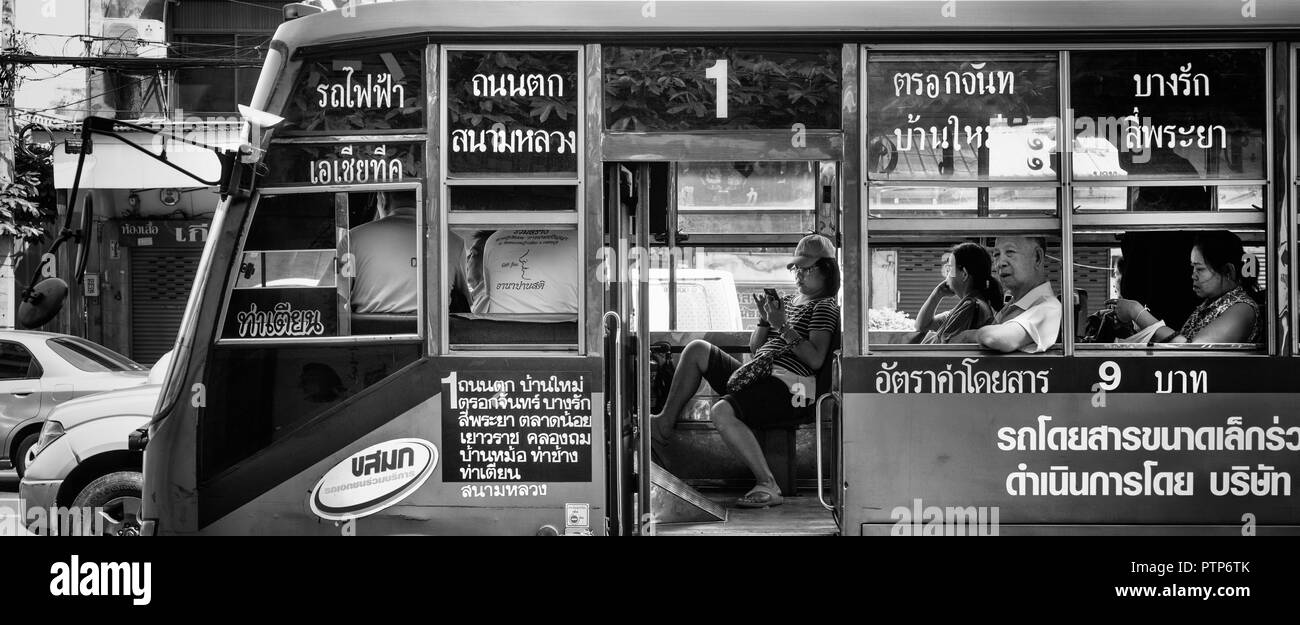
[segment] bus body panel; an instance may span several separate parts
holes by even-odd
[[[154,500],[166,500],[170,506],[150,506],[150,518],[158,519],[157,533],[248,534],[338,534],[339,524],[318,517],[309,506],[313,492],[327,471],[372,445],[409,437],[430,442],[438,453],[432,474],[422,486],[390,507],[359,519],[348,529],[359,534],[533,534],[548,525],[562,533],[566,526],[566,503],[588,507],[587,525],[575,528],[604,534],[605,454],[603,412],[604,392],[591,391],[590,480],[577,482],[521,483],[502,481],[469,481],[449,473],[446,455],[462,444],[444,444],[444,394],[427,381],[443,378],[430,372],[492,372],[506,370],[544,372],[564,370],[582,372],[599,389],[601,371],[591,368],[592,359],[514,359],[504,362],[493,359],[440,358],[423,361],[391,376],[384,385],[370,390],[326,413],[291,436],[268,447],[241,463],[202,484],[199,493],[183,494],[173,488]],[[365,405],[366,395],[384,398],[386,387],[407,385],[414,377],[429,394],[425,400],[360,436],[322,436],[321,431],[359,418],[374,405]],[[154,429],[160,441],[194,429],[200,411],[183,409]],[[265,473],[286,464],[282,447],[295,446],[291,451],[295,463],[314,462],[292,476],[261,475],[261,483],[251,482],[241,471]],[[149,487],[164,484],[179,470],[193,477],[195,467],[170,467],[171,474],[160,480],[161,470],[150,469]],[[184,511],[199,509],[199,519],[189,518]],[[306,452],[323,456],[304,459]],[[173,459],[185,454],[165,455]]]
[[[1085,393],[1069,387],[1101,383],[1087,375],[1087,363],[1054,356],[926,358],[928,372],[914,366],[920,358],[874,357],[847,359],[844,364],[843,445],[846,489],[844,504],[846,531],[875,533],[885,526],[903,526],[937,517],[941,523],[955,510],[970,517],[970,508],[1005,525],[1070,527],[1084,525],[1116,526],[1240,526],[1248,521],[1263,526],[1295,526],[1300,519],[1292,502],[1293,476],[1300,474],[1300,424],[1293,412],[1294,396],[1284,392],[1245,392],[1233,383],[1219,385],[1233,392],[1194,393],[1104,392],[1098,386]],[[1144,364],[1176,370],[1206,371],[1212,391],[1215,371],[1231,365],[1239,375],[1274,380],[1287,378],[1278,372],[1294,367],[1284,358],[1161,358],[1109,360],[1123,371],[1136,371]],[[1053,371],[1052,379],[1070,380],[1057,389],[1041,383],[1032,392],[970,393],[976,378],[965,374],[987,367],[993,370]],[[957,392],[930,393],[933,372],[953,373]],[[980,377],[1006,389],[986,368]]]
[[[468,484],[446,474],[442,430],[442,393],[438,394],[353,442],[202,529],[202,534],[225,535],[379,535],[534,535],[548,525],[562,534],[566,526],[566,504],[589,505],[590,532],[604,535],[603,462],[593,463],[593,471],[598,473],[591,482],[545,484],[544,495],[480,497],[470,491],[510,486],[504,483]],[[308,503],[320,478],[338,463],[346,461],[350,455],[377,443],[414,437],[432,442],[439,451],[438,463],[427,482],[399,503],[371,515],[355,519],[351,526],[317,517]],[[603,440],[603,427],[593,428],[593,440]],[[603,458],[603,445],[597,445],[593,456]],[[603,403],[603,394],[595,393],[592,403]]]

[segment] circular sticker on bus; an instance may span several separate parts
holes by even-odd
[[[310,505],[313,512],[324,519],[340,521],[367,516],[400,502],[423,484],[433,472],[438,459],[437,449],[431,442],[420,439],[406,438],[379,443],[359,451],[332,468],[322,477],[313,490]]]

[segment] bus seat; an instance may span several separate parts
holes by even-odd
[[[816,395],[808,397],[804,407],[792,407],[789,419],[773,422],[757,428],[756,435],[769,465],[784,496],[797,496],[797,433],[800,426],[812,422],[815,418],[816,401],[819,395],[832,391],[834,362],[837,353],[841,348],[841,332],[837,330],[832,338],[831,344],[816,377]],[[815,432],[814,436],[820,436],[821,432]]]
[[[418,319],[417,314],[400,314],[352,313],[351,318],[351,334],[356,335],[385,335],[414,334],[418,333]]]

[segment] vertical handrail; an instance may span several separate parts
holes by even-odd
[[[818,499],[823,508],[829,511],[834,511],[833,505],[828,504],[824,496],[823,480],[822,469],[823,465],[821,412],[824,399],[835,399],[835,394],[832,392],[827,392],[820,395],[816,400],[814,437],[816,442],[815,446],[816,450],[816,462],[815,469],[817,484],[817,491]]]
[[[640,437],[639,464],[639,509],[641,534],[654,534],[653,513],[651,509],[651,428],[649,376],[647,371],[649,360],[649,271],[648,262],[638,262],[636,274],[636,318],[637,410]],[[645,251],[650,250],[648,215],[650,178],[648,166],[643,165],[637,168],[637,188],[636,241],[638,249]]]
[[[827,502],[824,495],[822,468],[823,463],[821,413],[823,401],[828,398],[835,399],[838,404],[840,400],[840,378],[841,372],[840,359],[842,355],[842,350],[836,350],[831,362],[832,370],[831,389],[819,395],[815,403],[815,428],[814,432],[816,455],[815,473],[816,473],[818,499],[823,508],[835,514],[835,507]],[[836,467],[832,467],[832,473],[836,473]]]
[[[607,477],[615,482],[615,496],[614,509],[618,524],[618,534],[622,535],[626,526],[627,512],[624,507],[626,485],[624,480],[623,470],[625,465],[623,443],[624,388],[625,379],[623,351],[623,322],[621,317],[616,311],[607,311],[601,319],[606,335],[612,332],[614,337],[613,355],[606,351],[604,356],[608,362],[612,357],[614,382],[611,386],[613,413],[612,419],[607,420],[607,428],[610,433],[612,452],[613,475]],[[612,330],[610,324],[611,318],[613,322]]]

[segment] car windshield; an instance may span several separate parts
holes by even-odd
[[[77,368],[89,372],[134,371],[146,371],[145,367],[122,355],[94,343],[74,337],[61,337],[47,340],[47,344],[52,351]]]

